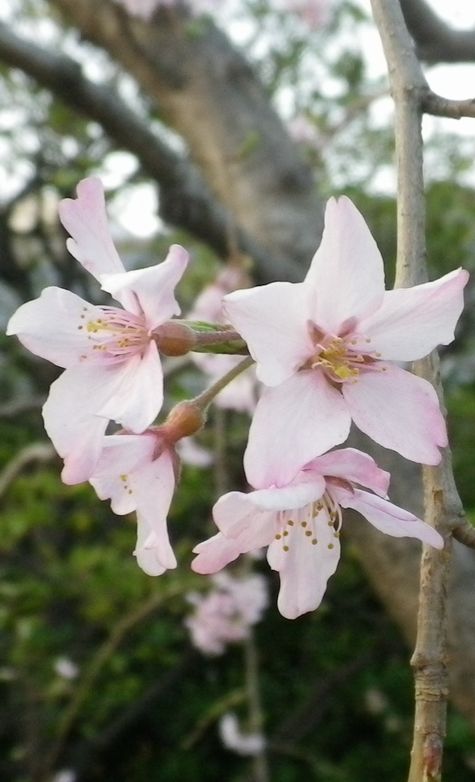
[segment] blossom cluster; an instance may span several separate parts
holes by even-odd
[[[255,574],[237,577],[225,572],[221,572],[212,577],[212,587],[207,594],[192,593],[187,597],[193,607],[193,611],[184,622],[189,631],[194,646],[206,655],[218,655],[224,652],[228,644],[242,641],[249,637],[251,627],[259,622],[268,603],[266,582],[262,575]]]
[[[352,423],[377,443],[417,463],[436,465],[447,442],[446,426],[434,387],[400,365],[424,357],[440,344],[449,345],[463,307],[463,290],[469,275],[460,268],[439,279],[410,288],[385,291],[383,259],[362,216],[348,197],[328,200],[322,240],[302,283],[279,282],[227,292],[241,282],[229,268],[195,305],[194,320],[180,320],[175,291],[190,259],[185,248],[173,244],[163,262],[148,268],[125,271],[108,229],[102,183],[92,176],[78,184],[77,198],[62,200],[58,215],[69,235],[67,249],[117,303],[94,306],[72,292],[55,287],[46,288],[39,298],[22,305],[9,321],[7,333],[16,335],[27,349],[65,369],[52,386],[43,410],[46,431],[64,462],[62,477],[65,483],[90,482],[101,499],[110,499],[115,514],[137,513],[137,561],[146,574],[157,575],[178,565],[167,532],[167,515],[180,474],[177,444],[203,427],[207,407],[230,382],[241,383],[253,360],[261,391],[256,405],[256,379],[248,377],[246,410],[253,415],[243,464],[251,492],[232,491],[219,498],[212,511],[217,533],[195,547],[194,571],[213,575],[242,554],[268,546],[267,561],[280,576],[279,611],[290,619],[317,608],[339,561],[343,510],[351,507],[386,535],[416,538],[437,548],[444,546],[440,534],[428,524],[388,501],[389,476],[369,455],[350,447],[336,448],[346,441]],[[161,355],[174,356],[194,352],[232,352],[233,345],[249,358],[206,356],[202,367],[212,379],[212,387],[194,399],[178,404],[163,422],[155,423],[164,399]],[[226,602],[232,615],[237,609],[228,582],[227,598],[208,603],[197,599],[196,611],[208,612],[207,647],[218,646],[252,620],[231,624],[220,641],[211,626]],[[215,360],[227,361],[218,380]]]

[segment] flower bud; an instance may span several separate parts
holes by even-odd
[[[154,332],[154,337],[161,354],[167,356],[180,356],[185,355],[195,347],[197,343],[197,338],[193,330],[182,322],[170,320],[158,327]]]
[[[195,402],[191,401],[183,401],[176,405],[169,414],[163,428],[166,432],[166,436],[169,442],[177,442],[179,439],[196,434],[204,425],[206,418],[203,412]]]

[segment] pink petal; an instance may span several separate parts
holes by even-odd
[[[102,288],[112,294],[128,311],[138,315],[144,315],[149,329],[153,329],[173,316],[180,314],[180,307],[174,295],[174,289],[186,269],[189,259],[189,255],[185,249],[178,245],[171,245],[165,261],[148,268],[115,274],[104,274],[101,278]]]
[[[19,307],[8,323],[7,335],[16,334],[24,346],[33,353],[44,358],[61,367],[70,367],[75,365],[85,356],[96,359],[96,355],[92,356],[91,343],[87,333],[82,327],[85,310],[92,319],[102,318],[103,313],[101,308],[95,307],[70,291],[55,287],[49,287],[43,290],[40,297]]]
[[[253,503],[253,493],[247,494],[239,492],[231,492],[219,498],[213,509],[213,518],[219,530],[228,538],[232,538],[240,546],[240,553],[246,553],[254,549],[258,549],[269,544],[274,537],[277,519],[277,515],[273,510],[260,509]]]
[[[322,475],[306,474],[300,474],[297,480],[290,485],[280,488],[273,488],[257,490],[252,492],[247,495],[252,503],[261,510],[292,510],[301,508],[309,503],[319,499],[323,494],[327,485]]]
[[[124,268],[111,238],[105,208],[105,203],[103,186],[100,180],[94,177],[90,177],[81,181],[77,187],[77,199],[63,199],[59,205],[59,214],[61,222],[72,238],[67,240],[67,246],[70,253],[95,277],[99,278],[101,274],[123,272]]]
[[[384,359],[399,361],[411,361],[424,357],[440,344],[449,344],[454,338],[454,329],[463,308],[463,290],[469,278],[468,272],[458,269],[435,281],[405,289],[398,289],[385,292],[381,307],[358,325],[358,331],[371,339],[371,349],[380,353]]]
[[[124,435],[108,436],[104,438],[101,455],[90,482],[101,500],[111,499],[111,507],[114,513],[120,515],[126,514],[136,510],[136,497],[130,485],[130,474],[134,471],[152,460],[157,441],[155,436],[146,434],[140,435]]]
[[[167,517],[175,488],[175,477],[172,456],[168,450],[164,450],[158,458],[151,462],[138,467],[130,476],[130,482],[131,488],[136,498],[137,515],[139,525],[145,524],[150,532],[150,536],[143,543],[141,550],[153,549],[156,558],[162,567],[166,569],[175,568],[177,564],[176,559],[169,541],[167,529]]]
[[[136,547],[133,553],[137,560],[139,566],[148,576],[158,576],[163,574],[167,569],[160,561],[157,550],[153,544],[154,540],[151,536],[151,532],[146,522],[138,517],[137,522],[137,542]]]
[[[103,439],[108,422],[105,418],[98,417],[95,413],[97,408],[105,399],[110,391],[110,384],[116,379],[109,374],[116,368],[84,364],[66,370],[51,386],[48,398],[43,408],[43,415],[46,430],[60,456],[64,458],[65,464],[62,474],[62,480],[69,484],[79,483],[88,480],[95,471],[103,443]]]
[[[209,539],[197,545],[193,550],[197,555],[191,564],[192,571],[205,575],[217,572],[234,560],[241,554],[240,546],[238,541],[231,538],[227,538],[220,532]]]
[[[384,291],[384,267],[380,253],[367,225],[359,211],[349,199],[343,196],[338,199],[331,198],[327,204],[325,216],[325,226],[321,243],[313,259],[304,284],[313,291],[314,303],[312,318],[316,324],[332,334],[338,334],[341,325],[350,318],[360,318],[373,312],[381,303]]]
[[[441,457],[438,447],[447,446],[447,437],[444,419],[440,410],[437,394],[429,382],[395,366],[378,362],[378,369],[371,371],[363,371],[356,382],[343,384],[342,391],[356,426],[378,443],[399,453],[406,458],[414,461],[432,465],[439,464]]]
[[[273,386],[281,383],[295,373],[298,369],[313,352],[313,345],[310,339],[307,323],[310,316],[307,291],[304,285],[285,282],[277,282],[263,286],[234,292],[224,297],[224,310],[229,320],[247,343],[250,353],[257,363],[256,371],[258,379],[267,385]]]
[[[341,393],[330,385],[321,372],[313,370],[300,372],[279,386],[265,390],[259,401],[250,427],[249,440],[244,459],[245,470],[249,483],[256,488],[264,488],[273,485],[282,486],[288,484],[304,465],[323,452],[345,440],[350,429],[350,416]]]
[[[103,404],[97,407],[97,414],[121,424],[127,429],[136,433],[144,431],[154,420],[160,411],[163,401],[163,375],[160,358],[155,342],[150,340],[142,356],[136,354],[130,357],[127,361],[115,366],[116,376],[115,386]]]
[[[268,550],[268,560],[272,569],[279,571],[281,584],[278,600],[278,607],[281,614],[288,619],[294,619],[302,614],[316,609],[320,604],[326,589],[328,579],[335,572],[340,556],[340,543],[328,521],[328,515],[320,513],[316,523],[316,536],[318,541],[315,546],[299,525],[293,528],[292,535],[287,538],[288,550],[283,549],[282,541],[273,541]]]
[[[396,537],[413,537],[438,549],[443,548],[444,544],[443,538],[435,529],[412,514],[384,499],[357,489],[352,493],[338,489],[332,492],[343,507],[351,507],[360,513],[375,527],[386,534]]]
[[[385,496],[390,482],[390,474],[378,467],[373,458],[357,449],[345,448],[330,452],[316,458],[308,465],[308,469],[315,470],[322,475],[336,477],[368,487],[378,494]]]

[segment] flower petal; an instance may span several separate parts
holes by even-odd
[[[144,315],[150,330],[163,323],[171,317],[180,313],[180,308],[174,294],[174,289],[186,269],[189,259],[189,253],[182,247],[176,244],[171,246],[166,258],[163,262],[144,269],[134,270],[120,274],[105,274],[100,277],[103,290],[107,291],[129,311],[137,315]]]
[[[111,499],[111,507],[114,513],[120,515],[126,514],[136,510],[136,497],[130,485],[130,473],[148,462],[152,461],[154,451],[157,444],[157,438],[152,434],[145,433],[141,435],[115,435],[104,437],[102,451],[96,468],[90,480],[100,500]]]
[[[328,515],[321,512],[315,523],[317,544],[313,544],[298,524],[290,536],[286,540],[286,550],[284,550],[281,540],[272,542],[268,551],[268,561],[272,569],[279,571],[281,584],[278,600],[278,607],[281,614],[288,619],[294,619],[302,614],[316,609],[320,604],[326,589],[328,579],[335,572],[340,556],[340,543],[328,521]]]
[[[229,320],[247,343],[250,353],[257,363],[256,372],[258,379],[267,385],[273,386],[282,382],[294,374],[297,370],[314,351],[307,324],[310,315],[307,290],[304,285],[285,282],[276,282],[263,286],[234,292],[224,297],[224,310]]]
[[[77,199],[64,199],[60,202],[58,210],[61,222],[72,238],[67,240],[67,246],[69,251],[84,267],[89,272],[99,280],[100,274],[123,272],[124,268],[111,237],[106,214],[103,185],[97,177],[90,177],[81,181],[77,187]]]
[[[65,461],[61,479],[68,484],[79,483],[88,480],[95,471],[99,458],[108,421],[95,415],[98,406],[105,401],[115,380],[114,371],[116,367],[83,364],[66,370],[51,386],[49,396],[43,408],[43,414],[46,431],[58,453]]]
[[[353,448],[345,448],[330,452],[316,458],[306,468],[310,470],[315,470],[322,475],[336,477],[368,487],[378,494],[385,496],[390,482],[390,474],[378,467],[374,459],[367,454]]]
[[[274,510],[260,509],[253,503],[253,493],[247,494],[240,492],[230,492],[218,499],[213,509],[213,518],[218,528],[226,537],[231,538],[239,544],[240,553],[246,553],[254,549],[258,549],[269,544],[274,537],[277,519]]]
[[[250,427],[249,440],[244,459],[245,470],[249,483],[256,488],[265,488],[272,485],[283,486],[289,483],[303,466],[318,455],[345,440],[348,435],[350,426],[350,416],[341,393],[330,385],[319,370],[307,370],[298,373],[279,386],[264,391],[259,401]]]
[[[151,530],[143,519],[137,518],[137,540],[136,547],[133,553],[137,560],[139,566],[148,576],[158,576],[163,574],[167,568],[161,562],[157,554],[157,550],[153,544],[154,539],[151,536]]]
[[[422,358],[432,351],[439,344],[448,345],[454,338],[454,329],[463,308],[463,290],[469,278],[468,272],[458,269],[435,281],[405,289],[397,289],[385,292],[381,307],[358,325],[358,331],[371,339],[371,349],[380,353],[383,359],[399,361],[410,361]]]
[[[297,480],[290,485],[279,488],[275,488],[263,489],[254,491],[247,495],[255,506],[261,510],[292,510],[301,508],[309,503],[318,499],[323,495],[326,485],[325,479],[321,476],[307,473],[299,475]]]
[[[193,550],[197,555],[190,565],[194,572],[205,575],[217,572],[236,559],[242,553],[240,547],[239,542],[235,539],[225,537],[220,531],[217,534],[205,541],[197,545]]]
[[[353,508],[366,518],[371,524],[383,533],[396,537],[413,537],[438,549],[443,548],[444,542],[442,537],[435,529],[412,514],[384,499],[363,491],[356,489],[351,493],[337,488],[336,492],[332,491],[340,505]]]
[[[157,560],[164,569],[176,568],[177,562],[169,541],[167,529],[167,517],[175,488],[175,478],[172,455],[167,448],[154,461],[138,467],[130,476],[130,486],[136,498],[137,516],[139,526],[145,524],[150,532],[149,537],[138,547],[147,561],[146,551],[152,549]]]
[[[43,290],[40,297],[24,304],[12,315],[7,327],[7,335],[16,334],[23,345],[34,354],[42,357],[61,367],[72,367],[85,357],[97,359],[97,355],[92,352],[88,332],[83,328],[85,313],[94,320],[103,317],[102,308],[93,306],[72,292],[56,287],[48,287]]]
[[[447,446],[447,437],[444,419],[440,410],[437,394],[430,383],[396,366],[378,362],[376,370],[362,372],[356,382],[343,384],[342,391],[356,426],[378,443],[399,453],[407,459],[431,465],[439,464],[441,457],[438,447]]]
[[[122,364],[116,365],[117,381],[109,396],[97,410],[97,414],[121,424],[127,429],[136,433],[144,431],[154,420],[160,411],[163,401],[163,375],[160,358],[155,342],[150,341],[141,357],[138,353]]]
[[[304,284],[314,292],[314,306],[312,317],[316,324],[331,334],[338,334],[342,324],[350,318],[360,318],[373,312],[381,303],[384,291],[384,267],[381,255],[367,225],[359,211],[347,197],[342,196],[338,200],[331,198],[327,205],[325,215],[325,225],[320,246],[313,259]]]

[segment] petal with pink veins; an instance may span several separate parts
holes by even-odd
[[[179,245],[171,245],[165,261],[144,269],[134,270],[120,274],[105,274],[101,276],[102,289],[108,292],[123,305],[125,309],[137,315],[144,315],[150,331],[180,312],[180,308],[174,294],[174,289],[181,278],[187,266],[189,259],[189,253]]]
[[[89,272],[99,280],[101,274],[123,272],[124,268],[111,237],[106,212],[103,185],[97,177],[89,177],[79,182],[77,189],[77,199],[63,199],[60,203],[58,208],[60,219],[64,227],[71,237],[67,241],[68,250],[83,266]]]
[[[251,424],[248,443],[244,459],[245,470],[249,483],[256,488],[264,488],[270,485],[284,486],[289,483],[303,466],[320,454],[345,440],[348,435],[351,421],[347,406],[339,390],[332,387],[319,370],[305,370],[295,375],[277,387],[265,389],[259,401]]]
[[[102,450],[98,463],[90,481],[100,500],[110,499],[113,512],[118,515],[123,515],[136,510],[136,497],[130,486],[130,473],[152,460],[157,443],[157,438],[153,434],[131,435],[124,434],[108,436],[104,438]]]
[[[390,480],[390,474],[378,467],[374,459],[367,454],[353,448],[344,448],[327,453],[314,459],[306,468],[312,472],[316,471],[322,475],[329,477],[334,477],[366,486],[381,496],[386,496]]]
[[[407,459],[429,465],[434,465],[440,463],[441,455],[438,449],[447,445],[447,436],[445,422],[440,409],[437,394],[430,383],[396,366],[378,362],[377,369],[361,372],[357,381],[342,384],[342,391],[354,422],[358,428],[378,443],[399,453]]]
[[[258,379],[268,386],[278,385],[294,374],[303,363],[311,356],[314,349],[310,336],[308,325],[310,314],[307,288],[301,283],[276,282],[263,286],[234,292],[225,296],[223,309],[231,323],[247,343],[250,353],[257,363],[256,372]]]
[[[217,534],[196,546],[192,551],[197,555],[191,564],[192,571],[205,575],[216,573],[238,557],[242,552],[240,548],[239,543],[236,539],[225,537],[220,531]]]
[[[438,549],[443,548],[444,544],[443,538],[435,529],[412,514],[384,499],[364,491],[356,489],[351,493],[340,489],[332,490],[332,494],[341,506],[352,508],[362,515],[376,528],[383,533],[396,537],[410,537],[415,538]]]
[[[144,540],[142,549],[153,549],[158,562],[166,569],[175,568],[177,564],[176,559],[169,541],[167,529],[167,518],[176,484],[172,457],[169,450],[164,450],[159,457],[151,462],[141,466],[130,475],[130,486],[136,498],[136,504],[138,523],[141,524],[145,523],[150,532],[150,537]]]
[[[116,383],[109,396],[96,410],[96,414],[115,421],[134,433],[139,433],[143,431],[151,424],[158,414],[163,402],[163,375],[161,363],[156,343],[150,340],[142,355],[134,354],[129,360],[116,366]]]
[[[384,291],[384,267],[382,257],[367,225],[359,211],[347,197],[343,196],[338,199],[331,198],[328,202],[325,214],[325,225],[320,246],[313,259],[304,284],[313,291],[312,321],[329,333],[337,335],[342,324],[349,319],[370,315],[382,302]]]
[[[454,339],[454,330],[463,308],[463,290],[469,278],[468,272],[460,268],[437,280],[405,289],[397,289],[385,292],[381,306],[378,310],[358,324],[358,331],[371,339],[371,350],[379,352],[383,359],[398,361],[413,361],[428,355],[438,344],[447,345]]]
[[[340,543],[328,521],[328,515],[321,512],[315,521],[316,545],[312,543],[300,526],[296,526],[288,538],[288,550],[284,550],[281,540],[271,542],[267,556],[270,567],[279,572],[281,585],[278,600],[278,607],[281,614],[288,619],[292,619],[317,608],[320,604],[326,589],[328,579],[336,570],[340,556]]]
[[[100,356],[92,351],[88,332],[84,328],[85,313],[90,318],[97,320],[104,316],[101,308],[93,306],[72,292],[56,287],[48,287],[43,290],[40,297],[19,307],[10,320],[7,327],[7,335],[16,334],[23,345],[34,354],[46,359],[59,366],[67,368],[75,365],[86,356],[90,359],[97,360]]]

